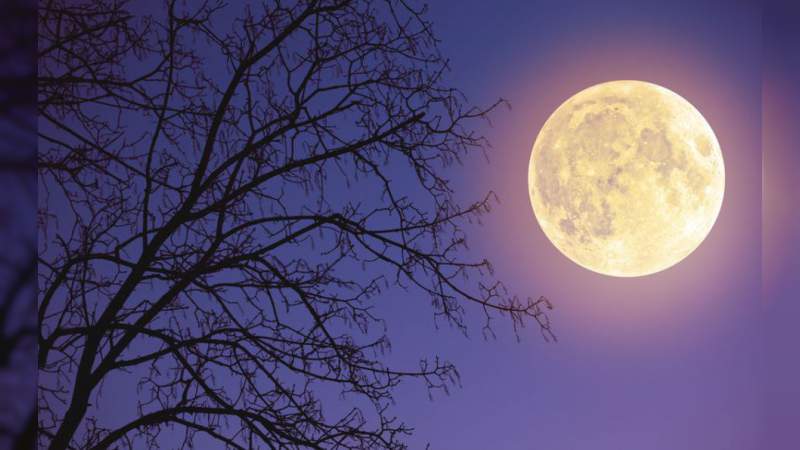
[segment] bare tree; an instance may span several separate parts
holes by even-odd
[[[446,64],[422,12],[401,1],[275,1],[243,6],[170,2],[160,12],[144,11],[144,5],[114,0],[76,2],[57,0],[39,4],[39,299],[39,445],[53,449],[158,446],[193,447],[200,440],[232,448],[404,448],[403,438],[411,429],[390,415],[393,388],[404,378],[419,379],[431,389],[445,388],[457,379],[454,366],[437,358],[422,360],[418,368],[389,368],[381,355],[388,347],[384,323],[375,312],[376,301],[386,289],[399,287],[430,299],[436,317],[466,330],[465,305],[474,304],[487,318],[506,316],[515,329],[533,319],[548,337],[547,300],[512,297],[492,276],[488,261],[467,259],[463,222],[488,210],[490,197],[460,207],[446,177],[447,167],[469,153],[487,148],[485,141],[470,130],[469,123],[492,110],[467,107],[460,92],[445,85]],[[105,381],[118,377],[138,392],[138,410],[122,425],[108,426],[98,405]],[[322,392],[340,392],[350,406],[343,410],[319,400]]]

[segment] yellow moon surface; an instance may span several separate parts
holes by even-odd
[[[681,96],[666,88],[644,81],[621,80],[602,83],[578,92],[558,107],[546,121],[536,139],[531,155],[528,174],[529,193],[535,215],[544,233],[560,252],[582,267],[606,275],[622,277],[643,276],[664,270],[680,262],[696,249],[712,229],[721,208],[725,185],[724,163],[719,143],[710,125],[696,108]]]

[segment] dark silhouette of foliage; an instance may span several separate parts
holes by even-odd
[[[449,165],[487,145],[468,125],[491,110],[468,107],[460,92],[445,85],[446,64],[422,12],[401,1],[330,0],[239,4],[172,2],[156,12],[135,1],[42,1],[39,11],[39,262],[38,282],[39,446],[52,449],[160,446],[193,447],[200,440],[231,448],[401,448],[409,428],[389,414],[393,389],[403,379],[419,379],[430,389],[445,388],[457,380],[454,366],[437,358],[422,360],[418,368],[387,367],[382,356],[389,343],[374,304],[386,288],[399,287],[429,299],[437,317],[465,330],[464,307],[473,303],[487,318],[506,317],[515,329],[533,319],[549,337],[545,299],[518,299],[493,278],[488,261],[466,259],[463,223],[488,210],[490,198],[460,207],[445,174]],[[104,383],[113,377],[138,392],[138,411],[123,425],[109,427],[100,408]],[[322,391],[345,395],[350,409],[331,411],[320,398]]]

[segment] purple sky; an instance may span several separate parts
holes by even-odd
[[[427,299],[395,291],[379,299],[378,313],[386,319],[393,347],[388,359],[400,367],[415,367],[421,356],[439,355],[458,365],[462,385],[447,396],[436,392],[432,402],[420,383],[408,382],[398,388],[394,413],[417,430],[409,440],[410,448],[501,450],[790,450],[800,442],[800,389],[794,380],[800,379],[799,289],[794,281],[800,258],[800,217],[792,210],[800,174],[800,155],[793,143],[800,133],[795,123],[800,110],[800,31],[792,31],[800,16],[752,1],[537,0],[531,1],[432,1],[429,14],[442,41],[442,52],[451,58],[451,83],[463,89],[472,102],[485,105],[503,96],[513,107],[498,111],[481,131],[493,142],[489,164],[475,157],[451,174],[464,201],[473,200],[494,189],[502,201],[481,227],[470,228],[472,249],[494,261],[497,274],[513,291],[536,297],[546,295],[557,305],[552,317],[559,343],[545,343],[534,326],[521,331],[519,343],[504,321],[495,322],[496,339],[482,339],[480,311],[470,311],[475,326],[468,338],[444,325],[437,331]],[[527,164],[533,140],[550,112],[572,94],[592,84],[613,79],[640,79],[663,85],[686,97],[701,111],[719,136],[727,171],[726,195],[719,219],[706,241],[687,260],[661,273],[637,279],[609,278],[580,268],[558,253],[538,228],[527,197]],[[109,408],[103,416],[111,422],[128,417],[136,396],[124,379],[111,379],[103,406]]]
[[[512,110],[498,112],[485,132],[494,144],[489,165],[467,163],[460,175],[466,199],[488,189],[497,190],[502,202],[483,227],[473,230],[472,246],[495,261],[500,276],[519,293],[550,296],[558,306],[553,316],[560,343],[546,345],[532,328],[523,333],[519,344],[500,322],[497,340],[483,341],[477,329],[468,340],[449,328],[435,331],[425,308],[399,298],[388,306],[395,361],[412,363],[424,347],[455,362],[461,371],[463,388],[429,402],[420,386],[409,384],[401,390],[396,413],[418,429],[410,445],[413,449],[430,442],[434,448],[583,450],[662,449],[778,450],[795,448],[800,439],[795,425],[800,417],[800,361],[796,273],[800,222],[789,206],[796,200],[785,192],[797,186],[798,151],[790,144],[798,129],[780,123],[798,115],[796,104],[800,74],[797,54],[798,32],[790,36],[791,15],[753,2],[712,2],[572,1],[498,2],[435,2],[430,9],[446,54],[452,57],[452,78],[474,101],[486,103],[501,96],[511,101]],[[660,274],[638,279],[616,279],[593,274],[572,264],[554,250],[537,227],[528,202],[525,174],[531,145],[544,119],[559,103],[585,86],[612,79],[641,79],[661,84],[683,95],[699,108],[720,138],[727,169],[726,198],[720,218],[705,243],[683,263]],[[762,203],[762,139],[766,164]],[[762,297],[762,249],[765,286]]]
[[[800,288],[797,283],[800,270],[800,214],[795,207],[800,175],[800,152],[797,145],[800,135],[796,120],[800,115],[800,30],[797,25],[800,14],[800,5],[784,2],[784,6],[771,8],[764,18],[765,42],[763,58],[764,64],[763,141],[765,174],[764,193],[764,295],[769,304],[766,311],[763,356],[765,362],[763,431],[761,448],[779,449],[790,448],[800,442],[800,430],[797,426],[800,416],[800,354],[797,345],[800,340],[800,329],[797,325],[797,318],[800,314]]]

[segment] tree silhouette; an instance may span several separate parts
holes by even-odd
[[[460,92],[445,85],[446,64],[423,12],[400,1],[276,1],[245,6],[172,1],[159,11],[144,11],[145,5],[115,0],[76,2],[59,0],[39,4],[39,292],[39,445],[53,449],[161,446],[193,447],[200,440],[231,448],[400,448],[409,428],[389,414],[393,388],[404,378],[420,379],[430,389],[447,388],[458,376],[451,363],[423,358],[418,368],[387,367],[381,354],[389,348],[384,324],[373,308],[383,291],[398,287],[428,298],[437,317],[465,330],[464,307],[472,303],[485,314],[487,330],[493,317],[504,316],[516,328],[534,319],[548,337],[547,299],[517,299],[493,278],[488,261],[467,259],[463,223],[488,210],[490,198],[460,207],[446,176],[447,166],[487,146],[468,126],[491,110],[468,107]],[[109,427],[98,404],[109,378],[137,391],[137,413]],[[346,395],[350,409],[332,412],[320,398],[326,391]]]

